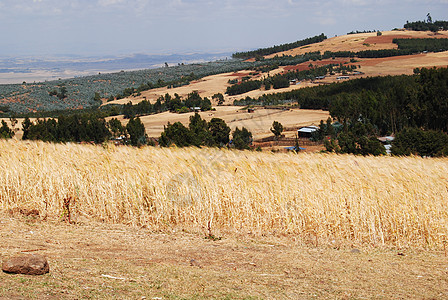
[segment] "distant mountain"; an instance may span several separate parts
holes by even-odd
[[[224,59],[231,56],[231,53],[191,53],[188,54],[152,55],[146,54],[135,54],[127,56],[87,57],[83,57],[72,55],[49,57],[26,57],[10,58],[8,57],[0,58],[0,84],[5,84],[16,83],[51,80],[62,78],[67,78],[113,72],[124,70],[137,70],[154,68],[159,67],[167,63],[171,66],[184,63],[206,62]]]

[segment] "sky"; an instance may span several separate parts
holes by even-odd
[[[433,20],[448,20],[448,0],[402,0],[398,1],[378,0],[374,1],[358,0],[324,0],[318,1],[288,0],[90,0],[0,0],[0,56],[34,56],[57,55],[101,56],[114,55],[126,55],[138,53],[153,54],[214,53],[243,51],[300,40],[323,33],[330,37],[358,30],[388,30],[401,27],[408,21],[425,20],[427,13],[431,14]]]

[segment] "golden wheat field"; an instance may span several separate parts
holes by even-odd
[[[155,230],[184,230],[192,232],[210,232],[216,235],[238,233],[293,235],[300,239],[315,239],[317,243],[327,243],[335,240],[375,246],[443,248],[448,232],[448,159],[428,159],[416,157],[361,157],[346,155],[260,153],[256,152],[190,148],[186,149],[145,147],[141,148],[68,144],[49,144],[41,142],[2,141],[0,145],[0,207],[4,212],[15,209],[38,209],[41,218],[59,220],[70,212],[73,222],[99,221],[143,226]]]

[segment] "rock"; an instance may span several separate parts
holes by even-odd
[[[28,254],[26,255],[21,255],[13,257],[3,262],[2,270],[7,273],[21,274],[30,275],[41,275],[45,274],[49,272],[49,266],[48,262],[46,258],[39,254]]]

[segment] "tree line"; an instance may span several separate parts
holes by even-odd
[[[213,118],[208,122],[202,118],[197,112],[194,115],[190,117],[188,127],[184,126],[181,122],[168,123],[158,140],[160,146],[167,147],[174,145],[181,147],[195,146],[198,147],[204,146],[211,147],[232,147],[239,150],[248,149],[252,141],[252,133],[244,127],[242,129],[236,128],[232,135],[233,139],[230,141],[230,134],[231,130],[225,122],[225,121],[219,118]]]
[[[136,146],[147,143],[147,139],[144,126],[139,118],[134,118],[130,119],[127,125],[123,126],[119,120],[114,118],[107,122],[100,114],[93,113],[91,114],[76,114],[65,116],[59,116],[59,118],[38,119],[33,123],[27,116],[22,124],[23,134],[22,140],[41,140],[47,142],[75,142],[79,143],[84,142],[92,142],[98,144],[102,143],[112,138],[123,138],[124,143]]]
[[[208,111],[212,109],[211,101],[206,97],[202,98],[197,91],[193,91],[184,99],[175,93],[173,97],[167,93],[163,96],[160,96],[154,104],[147,100],[144,100],[134,105],[130,102],[122,106],[122,113],[126,119],[135,117],[136,116],[140,116],[167,111],[179,113],[184,113],[189,112],[192,110],[199,109],[202,111]]]
[[[327,37],[322,33],[322,34],[302,40],[297,41],[292,43],[287,43],[267,48],[261,48],[256,50],[244,52],[237,52],[232,55],[233,58],[246,59],[256,57],[269,55],[274,53],[281,52],[307,45],[316,43],[324,41]]]
[[[412,53],[417,53],[426,51],[431,52],[439,52],[448,50],[448,39],[426,38],[428,39],[394,39],[393,42],[398,45],[398,50],[406,50]]]
[[[448,30],[448,21],[437,21],[433,22],[428,17],[428,21],[423,21],[407,22],[404,26],[405,29],[417,31],[429,31],[436,32],[440,30]]]
[[[33,122],[27,116],[22,124],[23,134],[22,140],[39,140],[47,142],[62,143],[73,142],[80,143],[85,142],[99,144],[112,139],[119,140],[121,144],[136,146],[155,144],[153,140],[148,139],[144,125],[139,118],[131,118],[125,126],[115,117],[107,121],[100,115],[95,113],[88,114],[77,114],[62,116],[58,118],[38,119]],[[252,133],[246,128],[236,128],[232,133],[232,141],[230,137],[231,129],[221,118],[213,118],[209,121],[204,120],[196,113],[190,117],[190,121],[187,127],[180,122],[168,123],[161,135],[157,140],[160,146],[167,147],[174,145],[181,147],[195,146],[200,147],[204,146],[211,147],[229,147],[241,150],[249,149],[252,142]],[[3,119],[0,129],[0,138],[8,139],[14,137],[14,132]]]

